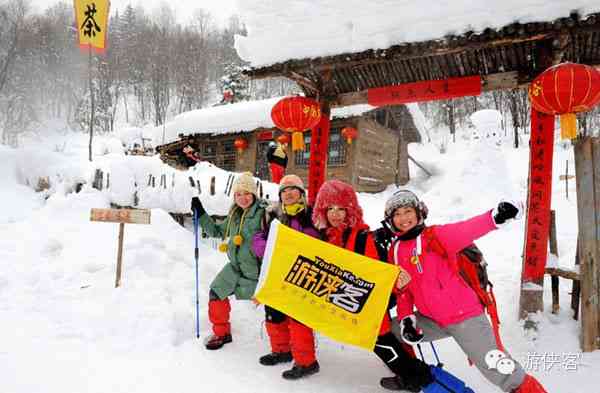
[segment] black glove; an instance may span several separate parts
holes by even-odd
[[[419,344],[423,340],[424,336],[422,330],[416,327],[416,319],[414,315],[409,315],[401,320],[400,324],[401,332],[401,336],[403,340],[408,344],[412,345]]]
[[[518,207],[509,202],[504,201],[499,203],[493,213],[493,219],[496,224],[504,224],[507,220],[514,219],[518,215],[520,211]]]
[[[197,197],[193,197],[191,203],[191,208],[192,212],[196,214],[197,217],[200,217],[206,213],[206,212],[199,198]]]

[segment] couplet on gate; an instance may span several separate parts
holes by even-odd
[[[90,214],[90,221],[109,222],[119,223],[118,248],[115,287],[119,287],[121,281],[122,259],[122,253],[124,233],[124,227],[125,223],[132,224],[150,224],[151,220],[150,210],[144,209],[116,209],[92,208]]]

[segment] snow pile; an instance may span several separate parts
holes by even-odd
[[[208,162],[200,162],[186,171],[177,170],[163,163],[158,156],[149,157],[139,156],[127,156],[118,158],[114,158],[97,167],[103,171],[103,192],[111,203],[121,206],[131,206],[148,209],[160,209],[173,213],[188,213],[192,196],[198,195],[207,208],[212,209],[213,214],[223,215],[227,214],[229,207],[233,201],[229,186],[238,174],[223,170]],[[254,178],[266,199],[277,198],[278,185]],[[190,176],[194,182],[194,188],[190,183]],[[214,195],[210,190],[214,182]]]
[[[470,117],[470,121],[474,126],[477,132],[473,132],[473,138],[477,138],[495,136],[499,136],[502,125],[503,116],[499,111],[490,109],[484,109],[473,113]]]
[[[497,28],[516,22],[548,21],[568,16],[571,11],[577,10],[584,15],[600,10],[597,0],[548,1],[534,0],[510,0],[499,2],[476,2],[465,0],[438,2],[433,6],[424,6],[421,0],[383,0],[377,1],[347,0],[341,3],[337,0],[324,0],[320,1],[300,0],[275,3],[269,0],[238,1],[238,7],[248,32],[247,36],[236,36],[235,47],[240,57],[258,67],[289,60],[358,52],[370,49],[384,49],[396,44],[442,38],[448,34],[460,34],[470,30],[481,31],[488,27]]]

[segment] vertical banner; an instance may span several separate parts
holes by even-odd
[[[309,185],[308,194],[308,203],[312,205],[314,202],[321,185],[325,182],[327,169],[330,123],[330,109],[328,103],[322,104],[320,122],[311,130],[311,136],[308,181]]]
[[[78,32],[79,47],[83,50],[89,50],[93,49],[98,53],[105,53],[107,42],[108,17],[110,4],[109,0],[74,0],[75,13]]]
[[[546,265],[550,222],[550,211],[552,184],[552,164],[554,140],[554,116],[544,114],[532,108],[531,117],[530,159],[529,174],[529,185],[527,206],[526,239],[522,277],[522,282],[530,282],[543,279]]]

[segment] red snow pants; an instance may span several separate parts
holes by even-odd
[[[215,335],[220,336],[224,336],[231,333],[231,328],[229,320],[231,307],[228,298],[223,299],[209,300],[208,309],[208,313],[209,319],[212,324],[212,329]]]
[[[300,366],[308,366],[316,361],[314,339],[313,333],[312,329],[287,316],[283,322],[266,322],[266,326],[270,341],[272,352],[291,352],[295,363]]]
[[[283,176],[284,176],[285,168],[282,166],[275,163],[270,163],[271,179],[272,182],[278,184]]]

